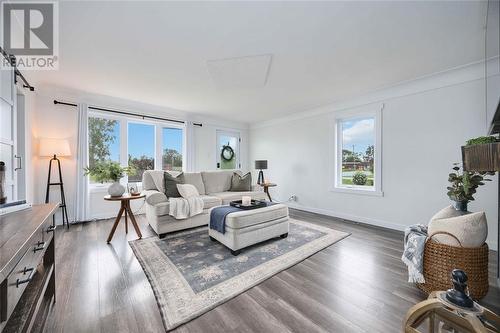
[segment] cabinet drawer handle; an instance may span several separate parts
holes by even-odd
[[[27,272],[31,272],[30,273],[28,277],[28,278],[22,280],[18,279],[16,281],[16,288],[19,288],[20,285],[26,283],[27,283],[31,281],[34,273],[35,272],[34,268],[30,268],[24,267],[23,272],[23,274],[26,274]]]
[[[46,231],[47,233],[54,232],[56,228],[54,225],[52,225],[48,227]]]
[[[36,252],[44,249],[46,244],[45,242],[41,242],[39,241],[36,246],[35,246],[33,251]]]

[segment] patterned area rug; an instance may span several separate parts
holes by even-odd
[[[170,330],[197,317],[249,289],[283,270],[296,264],[317,252],[348,236],[349,234],[302,221],[290,219],[290,228],[288,237],[284,239],[277,238],[243,249],[240,255],[234,257],[225,246],[209,239],[206,227],[173,234],[161,239],[154,237],[136,240],[129,243],[147,276],[155,295],[165,327]]]

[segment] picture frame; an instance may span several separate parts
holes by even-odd
[[[128,183],[127,185],[128,193],[129,193],[133,195],[139,193],[138,187],[138,183],[134,182],[135,183]]]

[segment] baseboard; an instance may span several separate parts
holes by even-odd
[[[386,228],[393,230],[404,231],[406,227],[405,225],[400,225],[376,219],[357,216],[355,215],[340,213],[330,210],[319,208],[310,207],[299,205],[292,203],[285,203],[291,208],[303,211],[320,214],[333,217],[352,221],[364,224]]]
[[[348,220],[359,223],[374,226],[381,227],[393,230],[404,231],[407,226],[388,222],[381,220],[342,213],[337,212],[330,210],[320,208],[310,207],[299,205],[292,202],[282,202],[289,207],[295,209],[308,212],[315,213],[332,217]],[[496,251],[497,247],[497,243],[495,242],[487,241],[488,247],[492,250]]]

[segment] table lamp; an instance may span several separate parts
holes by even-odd
[[[41,138],[39,142],[39,157],[51,157],[49,164],[47,184],[46,191],[45,203],[49,203],[49,195],[51,186],[59,186],[60,188],[61,199],[60,208],[62,209],[62,213],[63,227],[66,222],[68,229],[69,227],[69,222],[66,205],[65,198],[64,188],[62,176],[61,165],[60,161],[58,157],[66,157],[71,156],[71,153],[68,140],[66,139],[45,138]],[[52,162],[56,160],[57,164],[59,177],[59,182],[51,182],[51,178]]]
[[[255,169],[260,170],[258,176],[257,184],[262,185],[260,184],[264,184],[264,175],[262,170],[267,169],[268,165],[268,161],[266,160],[255,160]]]

